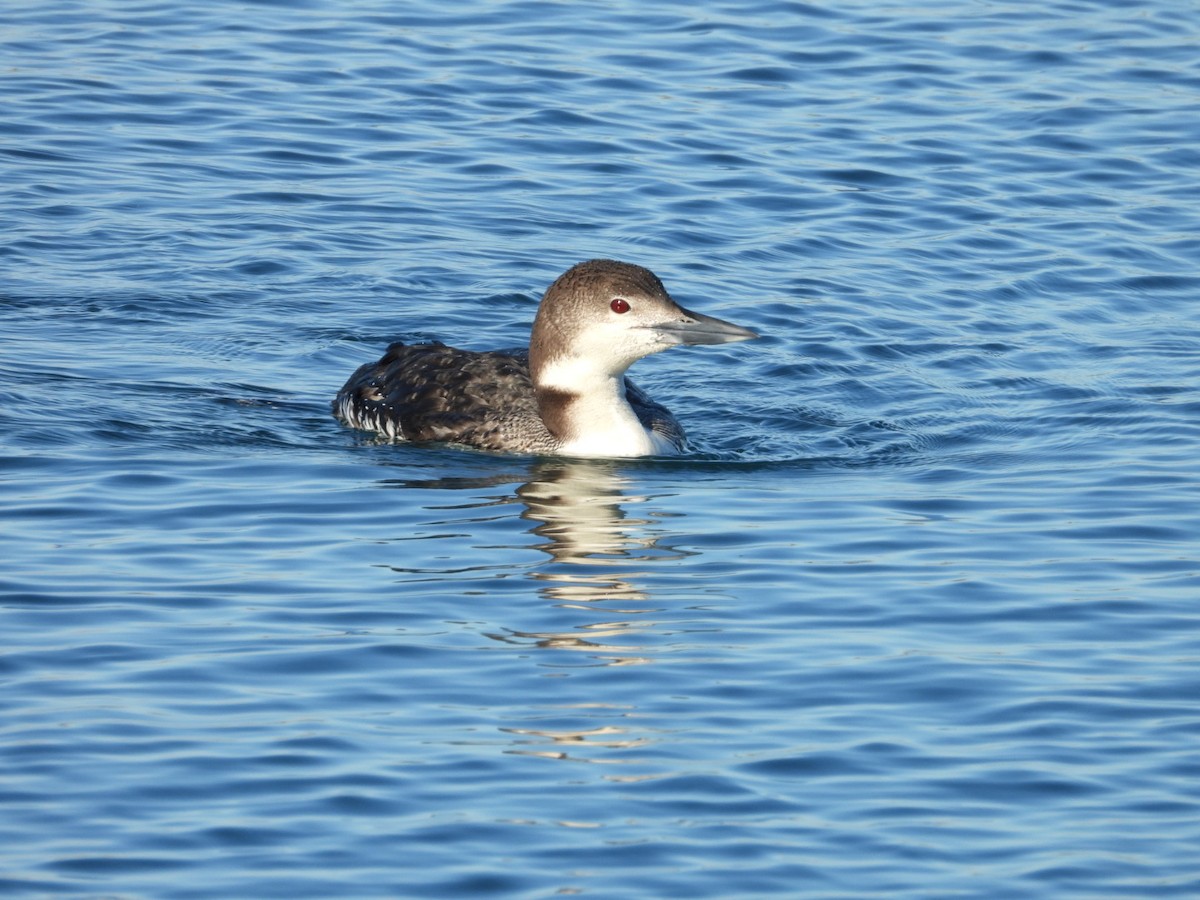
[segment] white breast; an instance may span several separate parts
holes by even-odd
[[[679,451],[666,437],[648,430],[641,424],[625,396],[623,376],[597,370],[588,360],[573,359],[557,361],[546,369],[542,379],[543,384],[577,395],[578,400],[570,405],[570,436],[561,448],[562,454],[586,457],[631,457],[651,455],[674,455]]]
[[[678,449],[662,435],[647,430],[634,418],[633,427],[609,428],[592,430],[563,445],[561,452],[566,455],[585,457],[632,457],[652,455],[677,455]]]

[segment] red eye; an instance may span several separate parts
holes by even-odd
[[[622,298],[616,298],[611,301],[610,307],[614,313],[621,314],[628,312],[631,308],[629,302]]]

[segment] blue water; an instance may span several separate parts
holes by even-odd
[[[0,9],[0,893],[6,896],[136,898],[594,897],[599,898],[1125,898],[1200,897],[1200,8],[1181,2],[613,2],[162,2],[50,0]],[[350,372],[394,339],[439,338],[474,349],[523,343],[542,289],[572,262],[601,255],[652,267],[682,303],[762,331],[759,342],[673,351],[637,364],[632,375],[687,425],[693,450],[679,460],[561,462],[378,443],[333,421],[327,404]]]

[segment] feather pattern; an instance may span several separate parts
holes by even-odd
[[[529,366],[527,349],[514,349],[480,352],[457,349],[438,342],[409,345],[399,342],[391,344],[381,359],[356,369],[333,403],[336,417],[351,427],[378,432],[393,440],[458,443],[488,450],[554,454],[563,444],[548,431],[541,417]],[[641,424],[679,451],[685,446],[684,431],[672,414],[625,378],[626,398]]]
[[[572,266],[547,289],[534,321],[529,348],[478,352],[452,348],[439,342],[416,344],[392,343],[382,358],[355,371],[333,401],[333,415],[352,427],[376,432],[392,440],[455,443],[486,450],[599,457],[620,457],[678,453],[685,448],[684,431],[672,415],[625,378],[626,369],[639,359],[680,344],[716,344],[755,338],[754,331],[682,308],[669,295],[658,278],[645,268],[611,260],[592,260]]]

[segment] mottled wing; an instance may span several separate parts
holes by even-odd
[[[539,417],[525,350],[476,352],[455,349],[440,343],[412,345],[393,343],[378,362],[361,366],[350,378],[334,402],[334,415],[354,427],[378,432],[396,440],[457,442],[486,449],[510,448],[515,433],[534,443],[550,439]]]
[[[672,414],[663,406],[654,401],[626,377],[625,382],[626,397],[643,427],[666,438],[677,450],[681,451],[685,448],[686,439],[682,427]]]

